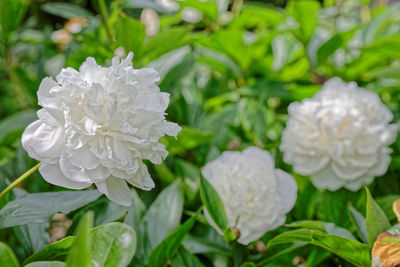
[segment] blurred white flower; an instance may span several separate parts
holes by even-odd
[[[152,9],[148,8],[144,8],[141,13],[140,18],[140,20],[143,25],[145,25],[145,31],[147,36],[152,36],[158,33],[159,32],[160,24],[159,18],[157,12]]]
[[[165,135],[176,136],[181,129],[177,124],[165,121],[165,111],[169,102],[169,94],[161,92],[157,84],[159,77],[154,69],[133,69],[131,61],[134,54],[129,53],[126,59],[121,62],[115,56],[110,67],[99,66],[91,56],[83,63],[78,71],[69,67],[62,70],[55,81],[51,78],[45,78],[40,85],[38,93],[39,104],[44,108],[38,111],[39,119],[28,126],[22,135],[22,144],[30,156],[43,162],[39,170],[45,180],[53,184],[74,189],[83,189],[95,183],[98,189],[111,200],[122,205],[130,205],[130,191],[126,182],[145,191],[151,189],[155,186],[142,160],[147,160],[159,165],[168,153],[165,148],[158,140]]]
[[[228,221],[228,225],[237,227],[240,231],[240,235],[238,242],[246,245],[250,242],[260,238],[266,232],[274,229],[281,225],[285,222],[286,216],[296,202],[297,192],[297,185],[291,175],[279,169],[275,169],[274,165],[274,161],[268,152],[256,147],[250,147],[241,152],[235,152],[229,151],[225,152],[218,158],[206,164],[202,171],[203,175],[215,189],[223,202]],[[205,209],[205,215],[209,223],[218,231],[220,231]]]
[[[397,126],[389,123],[394,116],[381,101],[376,93],[358,87],[356,83],[344,83],[341,79],[336,77],[326,82],[321,90],[313,98],[290,104],[288,109],[289,117],[286,128],[283,133],[281,147],[284,154],[284,161],[293,165],[294,171],[303,175],[310,175],[315,186],[319,188],[326,188],[333,191],[343,187],[353,191],[358,190],[362,185],[371,183],[375,176],[383,175],[387,170],[390,160],[391,149],[387,147],[395,140],[397,133]]]
[[[192,23],[196,23],[202,20],[203,18],[203,13],[197,9],[196,8],[188,7],[184,7],[181,14],[182,19],[187,22]]]

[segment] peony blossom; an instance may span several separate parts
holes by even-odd
[[[294,171],[303,175],[310,175],[314,185],[319,188],[326,188],[333,191],[343,187],[353,191],[358,190],[362,185],[371,183],[375,177],[385,173],[390,162],[391,149],[387,147],[395,140],[397,133],[397,126],[388,123],[393,119],[393,115],[381,101],[376,93],[358,87],[356,83],[344,83],[340,78],[332,78],[324,84],[323,88],[312,98],[290,104],[288,109],[289,115],[286,128],[283,133],[281,147],[284,154],[284,161],[293,165]]]
[[[157,84],[159,77],[155,69],[133,69],[131,61],[134,54],[130,53],[121,63],[118,58],[113,58],[111,67],[101,67],[91,56],[82,64],[78,71],[72,68],[63,69],[57,77],[55,82],[52,78],[46,78],[41,82],[38,92],[39,103],[43,108],[38,111],[38,120],[30,124],[25,130],[22,137],[22,145],[31,157],[43,162],[39,170],[44,179],[51,184],[73,189],[83,189],[93,184],[112,201],[122,205],[130,205],[130,191],[127,183],[144,190],[151,190],[155,186],[142,159],[159,165],[168,153],[163,145],[158,140],[165,135],[176,136],[181,129],[177,124],[166,121],[165,112],[169,102],[169,94],[161,92]]]
[[[286,215],[295,204],[297,195],[297,185],[291,175],[279,169],[275,169],[274,165],[274,161],[268,152],[256,147],[250,147],[241,152],[234,152],[230,151],[224,152],[221,156],[205,165],[202,171],[203,176],[207,179],[217,192],[223,203],[227,217],[228,225],[237,227],[240,231],[240,235],[238,242],[246,245],[250,242],[260,238],[266,232],[274,229],[281,225],[285,222]],[[220,231],[209,215],[205,209],[205,215],[208,221],[219,233]]]

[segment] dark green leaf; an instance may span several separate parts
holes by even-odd
[[[367,195],[366,212],[366,228],[369,244],[373,244],[376,240],[377,236],[381,233],[389,229],[391,226],[385,214],[379,206],[375,201],[369,191],[365,186]]]
[[[228,223],[224,207],[222,202],[217,192],[207,180],[201,175],[200,180],[200,195],[203,203],[206,209],[210,216],[218,227],[223,231],[228,227]]]
[[[204,267],[203,263],[195,256],[188,251],[186,250],[184,246],[180,246],[179,250],[178,251],[175,256],[171,262],[171,267],[179,267],[183,266],[198,267]]]
[[[69,249],[74,242],[75,241],[75,237],[70,236],[63,239],[53,243],[48,246],[44,247],[43,250],[33,254],[24,261],[24,265],[32,262],[41,261],[61,260],[65,259],[64,258],[67,254]]]
[[[2,0],[0,3],[0,32],[5,42],[8,42],[13,32],[17,30],[22,18],[26,8],[28,1],[24,0]],[[1,135],[1,130],[0,133]]]
[[[173,233],[163,240],[151,253],[149,257],[148,264],[150,267],[154,267],[163,266],[167,263],[167,261],[172,259],[177,252],[185,236],[190,230],[193,226],[196,220],[196,216],[193,216],[182,225]]]

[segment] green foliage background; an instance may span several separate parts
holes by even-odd
[[[315,189],[308,178],[292,173],[299,186],[297,203],[287,217],[287,225],[265,235],[261,241],[269,246],[265,251],[255,244],[243,248],[228,242],[207,224],[203,215],[196,213],[202,205],[199,190],[200,168],[226,150],[240,150],[253,144],[272,152],[278,168],[291,172],[291,167],[283,163],[279,148],[281,134],[285,126],[288,104],[312,96],[328,78],[337,76],[376,92],[394,114],[394,122],[399,122],[400,76],[400,4],[369,0],[277,1],[181,0],[177,11],[168,11],[161,1],[141,0],[96,1],[76,0],[66,2],[15,0],[0,0],[0,189],[36,164],[21,147],[20,138],[25,126],[36,119],[37,101],[36,92],[40,82],[46,76],[55,76],[63,66],[77,68],[90,55],[102,64],[108,64],[116,51],[134,51],[133,65],[137,68],[149,66],[157,69],[162,77],[160,89],[172,95],[167,118],[184,127],[178,138],[163,138],[170,153],[164,164],[149,167],[157,187],[149,192],[132,190],[133,206],[126,209],[92,193],[73,192],[48,184],[36,173],[0,202],[0,260],[1,266],[17,266],[22,263],[31,266],[65,266],[62,262],[34,263],[46,260],[65,261],[68,266],[89,266],[92,258],[107,266],[116,266],[115,259],[127,254],[129,266],[163,266],[168,261],[171,266],[233,266],[248,262],[246,266],[295,266],[303,262],[306,266],[334,266],[369,265],[369,250],[376,233],[387,229],[374,222],[395,223],[396,219],[391,210],[391,203],[400,197],[399,171],[400,167],[400,139],[392,145],[393,153],[388,172],[374,181],[369,188],[376,201],[362,189],[355,193],[342,189],[335,192]],[[61,210],[73,221],[66,234],[79,236],[68,237],[49,247],[49,231],[51,215]],[[76,17],[85,18],[86,22],[78,33],[67,33],[67,43],[55,40],[54,31],[63,29],[69,20]],[[158,13],[159,31],[151,36],[146,35],[146,28],[140,21],[140,15],[144,8],[154,10]],[[117,241],[109,245],[106,240],[123,235],[125,230],[137,239],[137,245],[126,252]],[[196,24],[182,20],[184,8],[195,8],[203,14]],[[3,207],[12,200],[31,204],[29,212]],[[76,264],[76,258],[87,256],[84,251],[91,253],[91,257]],[[40,192],[57,192],[56,195],[31,195]],[[111,253],[104,258],[99,257],[107,247]],[[95,247],[94,237],[106,242]],[[239,258],[232,257],[232,250]]]

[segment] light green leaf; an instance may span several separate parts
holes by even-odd
[[[18,261],[15,255],[11,249],[4,243],[0,242],[0,266],[5,267],[18,267],[19,265]]]
[[[330,235],[336,235],[345,238],[357,241],[357,240],[347,229],[336,226],[334,223],[320,221],[312,220],[307,220],[303,221],[297,221],[290,224],[286,225],[287,227],[304,228],[312,229],[322,231]]]
[[[400,195],[385,195],[383,196],[377,197],[375,200],[376,202],[379,206],[383,210],[389,221],[397,220],[395,213],[393,211],[393,202],[400,198]]]
[[[364,216],[353,207],[354,206],[349,205],[349,215],[350,219],[355,227],[358,234],[364,243],[370,244],[369,243],[367,234],[366,223]]]
[[[91,254],[91,246],[92,240],[90,234],[90,229],[93,224],[93,219],[94,215],[93,212],[88,212],[81,220],[78,229],[77,235],[68,253],[66,261],[66,267],[92,267],[91,260],[92,259]]]
[[[185,236],[190,230],[193,226],[196,220],[196,215],[188,220],[182,225],[173,233],[163,240],[151,253],[149,257],[148,263],[149,267],[165,266],[168,260],[171,260],[177,252]]]
[[[173,232],[178,228],[182,214],[184,201],[181,181],[177,180],[161,192],[152,204],[140,222],[138,236],[138,256],[145,262],[151,251],[161,243],[168,234]]]
[[[141,22],[126,16],[118,19],[113,26],[115,32],[116,46],[122,46],[125,50],[127,54],[131,50],[134,54],[139,52],[145,37],[145,26]]]
[[[79,17],[82,17],[91,18],[94,16],[92,13],[78,5],[71,3],[63,3],[59,2],[61,3],[47,3],[43,5],[42,6],[42,10],[53,15],[68,19]]]
[[[208,143],[213,139],[213,134],[209,133],[205,133],[195,129],[187,127],[188,126],[183,126],[182,129],[178,135],[177,138],[168,136],[161,138],[161,142],[166,145],[168,152],[169,150],[169,155],[173,155],[181,153],[195,148]]]
[[[379,206],[374,200],[372,196],[367,187],[365,187],[367,195],[366,214],[366,227],[369,244],[373,244],[376,240],[377,236],[381,233],[389,229],[391,226],[385,214]]]
[[[313,34],[318,22],[318,13],[320,8],[320,4],[318,1],[306,0],[293,0],[288,3],[287,8],[288,13],[292,15],[300,25],[300,30],[302,34],[301,38],[306,42],[310,40]]]
[[[90,238],[95,241],[91,243],[91,252],[93,261],[104,264],[98,266],[119,266],[118,263],[123,264],[129,263],[134,255],[136,247],[136,234],[129,226],[121,223],[114,222],[112,223],[103,225],[93,228],[90,232]],[[24,264],[38,261],[63,260],[68,251],[76,239],[75,237],[69,236],[44,248],[43,250],[32,255],[27,259],[25,260]]]
[[[146,207],[145,205],[137,193],[135,189],[131,189],[132,197],[132,204],[128,209],[128,213],[126,217],[125,218],[124,223],[130,226],[134,229],[136,233],[139,231],[139,227],[140,221],[144,215],[146,211]]]
[[[201,199],[210,216],[218,227],[223,231],[228,227],[228,223],[225,211],[224,206],[217,192],[207,180],[201,175],[200,180],[200,193]]]
[[[37,261],[39,262],[34,262],[24,266],[25,267],[62,267],[66,266],[66,264],[62,262],[58,261]]]
[[[127,225],[120,223],[114,222],[94,228],[91,232],[92,243],[91,248],[92,260],[95,266],[113,267],[116,266],[127,266],[131,262],[136,250],[137,240],[135,231]]]
[[[0,210],[0,228],[4,228],[31,223],[39,223],[48,222],[51,216],[57,212],[68,213],[81,207],[97,199],[102,194],[97,190],[86,190],[84,191],[64,191],[56,192],[38,193],[30,194],[9,202]]]
[[[318,246],[328,250],[342,258],[357,266],[371,266],[370,249],[368,245],[352,240],[344,238],[334,235],[329,235],[318,230],[300,229],[291,231],[285,232],[279,235],[272,239],[268,242],[268,246],[273,246],[287,243],[304,242]]]

